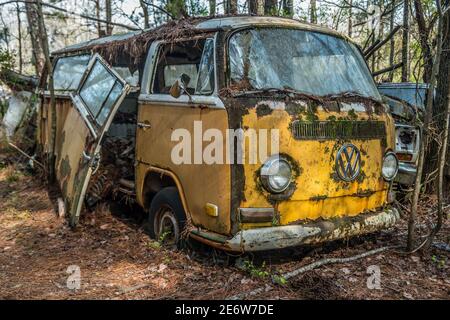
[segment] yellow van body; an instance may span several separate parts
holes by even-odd
[[[385,155],[394,148],[394,123],[383,104],[362,99],[344,99],[338,102],[326,100],[314,101],[301,96],[283,97],[267,95],[263,97],[234,96],[220,89],[226,88],[227,58],[225,53],[216,53],[217,89],[205,102],[198,98],[177,100],[156,95],[150,90],[158,48],[155,40],[147,54],[138,100],[135,150],[134,195],[138,204],[145,209],[149,208],[157,185],[172,185],[177,188],[186,217],[186,228],[192,238],[228,251],[253,251],[273,249],[340,239],[375,231],[392,226],[399,218],[397,210],[390,204],[393,198],[390,181],[384,179],[381,172]],[[173,134],[177,128],[184,128],[194,136],[210,129],[218,129],[222,134],[222,146],[227,144],[227,129],[242,129],[245,134],[251,131],[264,132],[277,128],[279,139],[278,154],[287,159],[293,172],[289,188],[281,193],[271,193],[264,187],[260,176],[263,163],[185,164],[174,164],[171,156],[179,141],[174,141]],[[95,154],[95,149],[100,150],[100,134],[95,138],[91,137],[89,128],[71,100],[57,98],[55,164],[57,176],[72,222],[77,222],[90,176],[96,177],[94,167],[87,164],[93,157],[83,159],[82,152]],[[231,30],[250,27],[293,28],[343,37],[332,31],[289,19],[270,17],[229,17],[203,20],[194,25],[200,38],[202,29],[209,36],[214,29],[221,35],[215,37],[216,51]],[[341,157],[344,144],[353,147],[359,155],[359,170],[356,178],[348,181],[339,178],[340,161],[353,161]],[[40,116],[40,144],[45,151],[51,152],[48,143],[51,132],[49,102],[45,97]],[[243,158],[250,160],[253,144],[246,139]],[[348,134],[344,136],[332,135],[339,128]],[[197,132],[196,123],[201,122],[201,132]],[[202,142],[203,149],[211,142]],[[301,136],[307,131],[308,137]]]

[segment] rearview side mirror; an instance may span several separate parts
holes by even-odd
[[[183,73],[180,77],[181,78],[177,79],[171,87],[169,91],[170,95],[175,98],[178,98],[184,93],[188,95],[190,99],[192,98],[188,91],[187,92],[187,87],[190,81],[190,77],[187,75]]]

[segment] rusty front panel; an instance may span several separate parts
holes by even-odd
[[[261,168],[261,163],[244,165],[245,184],[243,200],[239,203],[241,207],[268,207],[273,206],[279,210],[279,224],[295,223],[302,220],[310,219],[352,216],[378,208],[386,204],[389,185],[381,176],[381,168],[383,156],[386,150],[393,148],[393,134],[392,119],[385,114],[368,114],[364,112],[340,112],[324,111],[320,106],[316,106],[313,112],[301,111],[309,109],[286,107],[285,102],[275,102],[273,110],[261,113],[259,108],[250,108],[242,118],[243,128],[264,129],[274,128],[279,129],[280,141],[280,154],[284,154],[290,157],[295,177],[296,190],[286,197],[276,197],[265,191],[261,185],[257,172]],[[344,119],[382,121],[386,121],[386,133],[384,139],[315,139],[303,140],[293,138],[291,123],[296,120],[309,122],[320,121],[338,121]],[[342,145],[349,142],[353,144],[361,151],[361,173],[354,182],[345,182],[339,179],[335,172],[335,161],[337,152]],[[249,153],[249,147],[246,143],[246,159]],[[245,225],[245,229],[254,225]]]
[[[202,121],[203,133],[209,128],[219,129],[223,135],[223,145],[225,145],[225,131],[228,127],[227,114],[225,109],[196,108],[148,105],[142,104],[139,108],[138,122],[150,121],[151,128],[146,130],[138,129],[136,147],[138,165],[136,173],[136,181],[138,200],[143,205],[142,195],[144,179],[150,165],[171,171],[176,175],[182,187],[185,197],[187,207],[192,219],[193,224],[221,234],[228,234],[230,230],[230,166],[225,164],[185,164],[177,165],[172,162],[171,157],[172,148],[177,145],[177,141],[171,141],[172,132],[176,129],[186,128],[191,134],[191,142],[193,151],[194,131],[194,121]],[[219,207],[218,217],[213,217],[206,214],[205,206],[208,202]],[[206,142],[203,147],[210,143]]]
[[[78,193],[81,189],[80,183],[82,183],[84,179],[80,175],[80,158],[85,148],[90,133],[83,119],[75,107],[69,108],[69,109],[63,129],[62,127],[61,142],[61,148],[57,165],[56,175],[66,203],[66,207],[71,212],[77,201]]]

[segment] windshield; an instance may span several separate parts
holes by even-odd
[[[231,37],[229,44],[230,69],[231,85],[242,90],[288,89],[319,96],[353,93],[381,100],[373,79],[360,53],[354,45],[340,38],[320,33],[291,29],[259,28],[238,32]]]

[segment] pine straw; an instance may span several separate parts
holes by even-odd
[[[167,42],[173,42],[184,38],[189,39],[195,39],[195,36],[207,34],[215,30],[196,29],[195,27],[198,23],[209,19],[204,17],[191,17],[178,20],[172,20],[154,29],[144,31],[129,38],[122,40],[113,41],[95,45],[95,44],[85,46],[81,50],[85,51],[88,50],[98,53],[111,64],[118,64],[119,60],[126,58],[132,66],[137,67],[145,61],[147,50],[152,42],[156,40],[163,40]],[[81,51],[78,48],[73,51]]]

